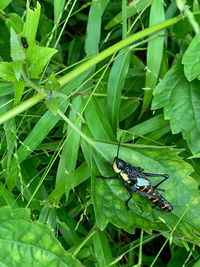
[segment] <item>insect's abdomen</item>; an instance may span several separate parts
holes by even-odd
[[[173,210],[173,206],[162,196],[150,185],[145,185],[147,186],[142,186],[138,189],[141,191],[145,192],[150,195],[146,197],[156,205],[154,206],[157,206],[162,210],[166,212],[171,212]]]

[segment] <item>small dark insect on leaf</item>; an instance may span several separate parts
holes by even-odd
[[[28,48],[28,43],[26,37],[21,37],[21,41],[24,48]]]

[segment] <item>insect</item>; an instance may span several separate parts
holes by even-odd
[[[173,209],[173,207],[163,196],[159,194],[157,190],[160,190],[165,191],[162,189],[158,189],[158,186],[162,183],[169,178],[168,174],[160,174],[146,173],[143,169],[139,167],[135,167],[119,158],[119,150],[120,146],[121,138],[120,139],[117,151],[117,156],[114,158],[112,166],[108,166],[108,167],[113,168],[114,172],[118,175],[113,177],[95,176],[98,178],[102,178],[110,180],[112,179],[121,178],[124,184],[130,195],[130,196],[126,202],[126,206],[129,211],[129,207],[128,204],[133,195],[133,191],[134,192],[140,195],[145,196],[154,203],[154,207],[153,208],[167,212],[171,212]],[[164,179],[154,186],[152,186],[150,181],[148,177],[163,177]]]
[[[21,37],[21,41],[24,48],[28,48],[28,43],[26,37]]]

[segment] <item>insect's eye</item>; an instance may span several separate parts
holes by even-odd
[[[123,169],[125,168],[125,162],[121,160],[117,160],[117,163],[116,161],[118,169],[122,170]]]

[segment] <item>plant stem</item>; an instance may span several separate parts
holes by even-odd
[[[16,116],[26,110],[38,103],[46,97],[46,95],[42,89],[40,92],[39,92],[34,96],[23,102],[17,106],[0,116],[0,124],[1,124]]]

